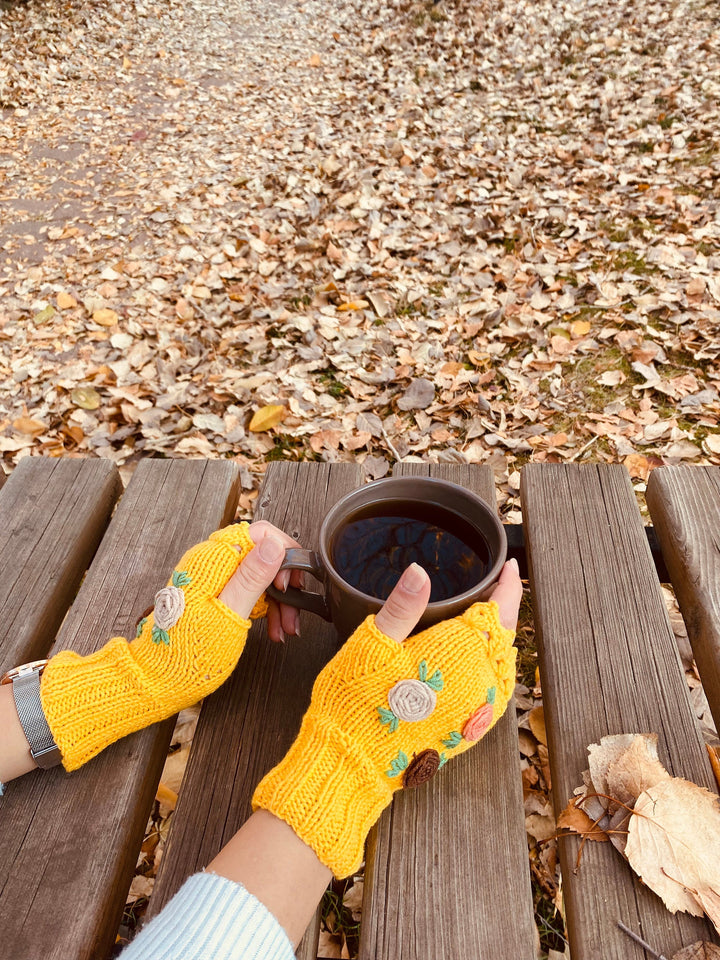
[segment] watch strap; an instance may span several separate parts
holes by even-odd
[[[19,719],[29,744],[31,755],[39,767],[46,769],[61,763],[62,758],[44,714],[40,697],[40,670],[36,669],[13,679],[13,695]]]

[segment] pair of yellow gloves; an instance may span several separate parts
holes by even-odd
[[[362,862],[365,837],[396,790],[425,782],[449,759],[465,751],[499,719],[513,693],[515,670],[514,633],[500,625],[496,603],[475,604],[460,617],[439,624],[401,643],[379,632],[372,616],[367,618],[318,676],[300,732],[286,757],[259,783],[253,798],[253,809],[263,808],[284,820],[339,878],[351,874]],[[76,769],[114,741],[153,722],[169,717],[214,691],[228,678],[242,653],[250,625],[217,598],[253,545],[246,523],[226,527],[186,553],[165,588],[157,592],[154,611],[140,622],[135,640],[116,637],[89,657],[62,650],[50,660],[43,673],[40,692],[44,711],[67,771]],[[267,607],[261,599],[250,616],[263,616]]]

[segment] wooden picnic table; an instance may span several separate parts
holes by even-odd
[[[587,765],[587,746],[612,732],[657,732],[661,759],[672,773],[717,789],[691,704],[647,536],[624,466],[530,464],[522,470],[524,541],[534,612],[556,812],[565,806]],[[100,460],[26,458],[0,489],[0,669],[42,657],[62,647],[88,653],[113,635],[133,635],[135,623],[186,548],[234,517],[240,490],[238,470],[231,461],[142,460],[124,493],[114,464]],[[453,760],[428,785],[398,794],[369,837],[360,950],[361,960],[533,959],[536,952],[515,711],[511,708],[478,747]],[[8,960],[104,960],[111,951],[172,732],[172,719],[119,741],[72,776],[57,768],[33,773],[11,784],[2,802],[0,825],[0,955]],[[156,913],[190,873],[203,867],[248,817],[253,787],[291,744],[309,699],[313,679],[338,646],[332,626],[308,617],[300,640],[281,645],[268,643],[263,622],[255,623],[237,671],[203,706],[170,835],[148,909]],[[647,498],[716,722],[720,719],[720,468],[666,467],[652,472]],[[719,942],[709,923],[683,914],[671,915],[608,844],[586,844],[580,870],[574,871],[579,837],[559,840],[569,939],[574,960],[638,960],[646,954],[615,927],[619,919],[667,956],[699,938]],[[336,499],[364,482],[359,464],[271,463],[257,501],[255,519],[269,519],[308,547],[316,546],[321,519]],[[400,463],[393,472],[429,474],[464,484],[494,504],[494,474],[483,466]],[[300,960],[315,960],[319,923],[316,919],[296,952]]]

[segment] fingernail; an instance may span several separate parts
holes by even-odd
[[[414,563],[407,568],[402,577],[402,584],[404,589],[409,593],[415,594],[420,593],[427,581],[427,574],[418,564]]]
[[[258,547],[259,555],[264,562],[271,563],[276,563],[284,554],[284,546],[280,541],[271,537],[263,538]]]
[[[291,571],[287,570],[285,571],[281,571],[279,575],[279,588],[282,592],[286,591],[289,585],[290,581]]]
[[[519,574],[519,567],[517,559],[513,558],[511,558],[508,562],[509,566],[517,573]]]

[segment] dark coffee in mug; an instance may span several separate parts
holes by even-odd
[[[403,572],[413,562],[423,567],[431,578],[430,602],[442,601],[465,593],[483,580],[491,566],[490,551],[483,536],[461,517],[436,505],[385,502],[361,508],[348,516],[333,538],[330,551],[333,566],[343,580],[363,593],[381,600],[387,598]]]

